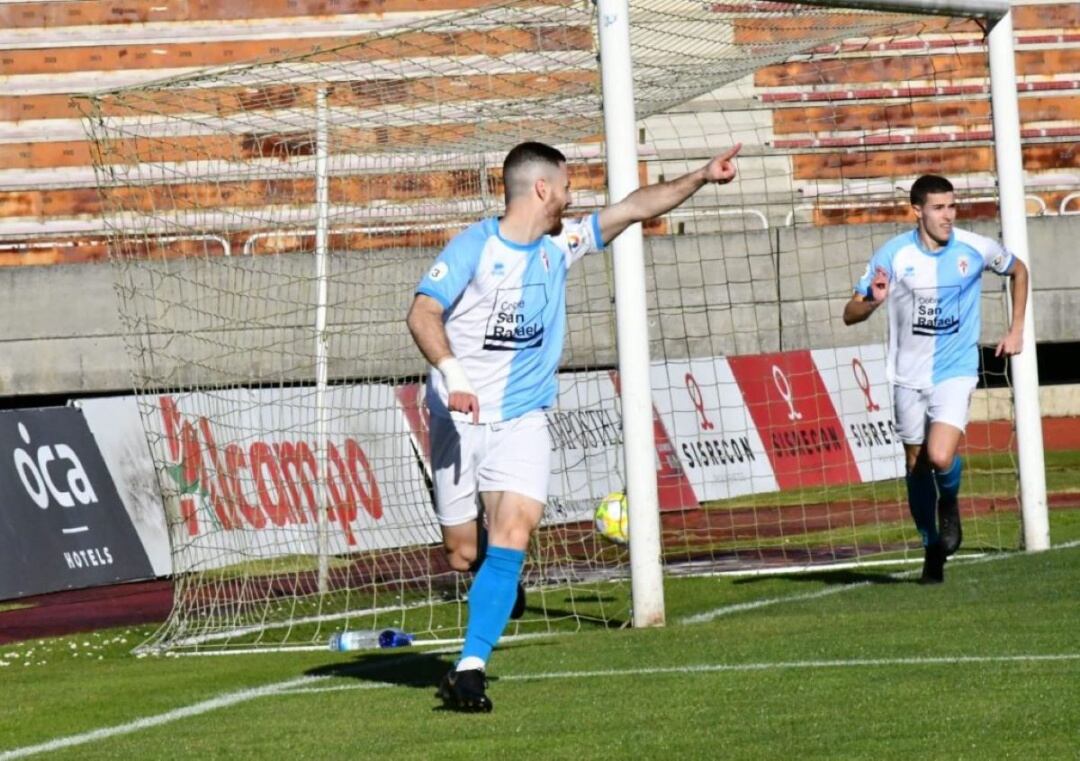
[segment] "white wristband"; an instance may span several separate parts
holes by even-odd
[[[438,363],[437,368],[443,375],[449,393],[454,393],[459,392],[476,395],[465,373],[458,360],[454,356],[449,356]]]

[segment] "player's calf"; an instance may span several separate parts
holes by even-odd
[[[962,536],[958,500],[962,469],[961,457],[954,456],[947,466],[936,471],[935,477],[939,499],[937,505],[939,535],[943,544],[946,556],[954,554],[961,544]]]

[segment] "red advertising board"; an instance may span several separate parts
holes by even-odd
[[[809,351],[790,352],[727,358],[772,465],[778,485],[783,489],[830,484],[859,483],[861,479],[855,460],[849,447],[841,421]]]
[[[654,444],[656,455],[658,504],[661,511],[685,510],[699,507],[699,501],[679,459],[678,455],[655,404],[652,405],[653,416]],[[618,372],[612,370],[611,377],[617,393],[621,393]]]

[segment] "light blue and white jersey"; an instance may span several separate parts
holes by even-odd
[[[889,332],[887,368],[889,380],[898,386],[924,390],[953,377],[977,377],[979,364],[978,343],[981,329],[980,306],[982,274],[986,269],[1005,276],[1012,269],[1014,257],[996,241],[974,233],[954,228],[947,246],[932,253],[923,247],[917,229],[892,238],[874,253],[865,273],[855,286],[855,292],[870,298],[870,285],[877,269],[881,268],[889,275],[889,292],[887,298]]]
[[[565,221],[559,235],[546,235],[524,246],[501,237],[497,218],[488,218],[467,228],[448,243],[417,287],[417,293],[433,297],[444,306],[444,323],[450,347],[478,396],[481,422],[498,422],[552,406],[557,396],[557,371],[565,337],[565,287],[568,268],[586,254],[604,248],[597,213],[586,218]],[[442,374],[432,367],[428,375],[427,404],[433,415],[450,416],[447,406],[448,394]]]

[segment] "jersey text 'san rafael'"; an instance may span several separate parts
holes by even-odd
[[[979,360],[981,277],[986,269],[1005,276],[1012,269],[1014,257],[996,241],[968,231],[954,229],[947,244],[935,252],[924,247],[916,230],[896,236],[875,252],[864,274],[855,287],[855,293],[871,298],[871,282],[878,268],[884,269],[890,280],[887,299],[889,331],[888,372],[890,381],[899,386],[915,389],[926,389],[953,377],[977,377]]]
[[[565,334],[565,287],[568,268],[585,254],[603,248],[597,213],[583,219],[565,221],[559,235],[545,235],[530,244],[518,244],[501,237],[497,218],[487,218],[467,228],[449,243],[417,287],[417,292],[434,298],[444,307],[444,325],[451,349],[476,392],[480,405],[479,422],[498,422],[553,405],[558,391],[556,376]],[[446,384],[440,372],[429,372],[427,403],[432,414],[448,417]]]

